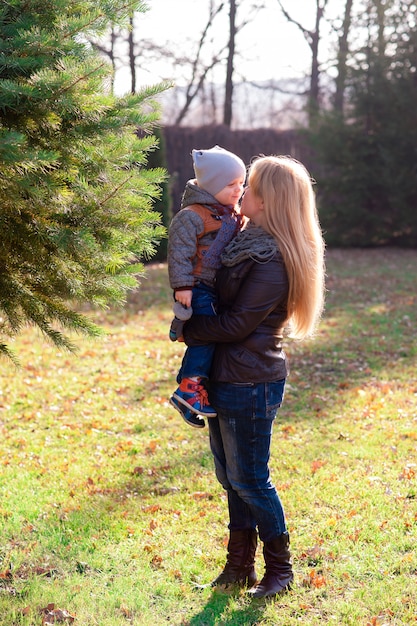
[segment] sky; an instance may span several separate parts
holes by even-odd
[[[277,0],[265,0],[266,8],[258,12],[256,16],[238,35],[237,44],[239,57],[236,61],[235,78],[236,74],[244,76],[248,80],[260,81],[274,79],[301,77],[309,72],[311,60],[310,49],[299,28],[287,21],[280,11]],[[198,36],[207,20],[209,0],[145,0],[150,10],[137,18],[135,33],[136,40],[143,38],[155,40],[156,44],[180,50],[190,50],[189,40]],[[290,14],[307,28],[314,28],[316,0],[283,0],[284,5]],[[165,64],[161,62],[145,69],[138,68],[137,77],[138,86],[153,84],[170,72]],[[216,28],[213,32],[214,38],[212,45],[214,50],[226,41],[228,24],[226,10],[222,21],[216,17]],[[334,17],[342,16],[345,0],[328,0],[329,14]],[[117,92],[121,93],[128,80],[125,70],[118,70],[115,86]],[[237,18],[238,23],[244,19],[251,1],[245,0],[238,9]],[[181,84],[181,72],[179,67],[171,77],[177,84]],[[224,81],[224,67],[220,75],[219,80]],[[212,78],[216,79],[215,73]]]

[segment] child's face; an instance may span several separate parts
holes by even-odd
[[[244,179],[243,177],[239,177],[230,182],[227,186],[222,189],[214,196],[220,204],[227,205],[236,205],[238,202],[243,192]]]

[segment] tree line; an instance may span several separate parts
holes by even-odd
[[[300,31],[310,50],[311,63],[303,81],[280,81],[278,76],[272,76],[269,84],[251,86],[259,89],[259,97],[253,100],[259,111],[269,92],[284,91],[287,97],[280,106],[293,110],[295,101],[303,114],[294,125],[307,152],[315,152],[312,173],[317,182],[320,210],[328,245],[349,246],[417,246],[417,220],[414,209],[417,199],[417,154],[415,149],[417,137],[417,9],[414,0],[343,0],[336,14],[333,0],[311,0],[316,12],[312,27],[296,17],[294,6],[289,0],[275,0],[287,22]],[[180,67],[188,82],[177,94],[165,117],[166,134],[182,135],[180,128],[204,127],[208,131],[205,139],[195,129],[201,147],[208,147],[213,137],[210,127],[229,128],[232,133],[229,145],[245,158],[247,139],[238,144],[236,138],[241,130],[252,134],[252,129],[239,127],[234,98],[240,86],[240,40],[244,41],[245,28],[266,9],[266,2],[247,0],[207,0],[207,4],[201,3],[200,10],[206,9],[207,18],[200,32],[193,33],[193,40],[185,43],[194,52],[184,59],[181,48],[159,50],[152,38],[140,38],[140,23],[132,21],[133,33],[129,40],[129,56],[133,77],[143,61],[162,54],[176,67]],[[182,159],[173,145],[169,143],[168,161],[174,200],[173,211],[178,207],[178,159]],[[228,23],[227,34],[210,56],[206,46],[212,32],[218,27],[218,20],[226,14]],[[210,70],[220,65],[224,68],[224,88],[209,83]],[[325,56],[323,50],[324,36],[334,43]],[[256,152],[267,152],[270,141],[256,145]],[[281,129],[271,125],[272,136]],[[116,39],[124,37],[120,30]],[[202,111],[200,119],[196,111]]]

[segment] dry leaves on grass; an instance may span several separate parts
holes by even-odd
[[[59,572],[54,567],[30,566],[22,565],[18,570],[13,570],[10,563],[5,570],[0,571],[0,592],[12,595],[17,595],[17,590],[13,585],[15,581],[28,580],[31,576],[46,577],[51,578]]]
[[[325,587],[327,584],[326,578],[324,576],[321,572],[314,569],[313,568],[303,580],[303,586],[307,587],[311,587],[318,588]]]
[[[317,459],[319,460],[314,460],[311,464],[311,473],[314,475],[320,468],[324,467],[327,463],[326,461],[321,460]]]
[[[373,616],[366,624],[366,626],[390,626],[391,622],[391,617],[392,619],[394,617],[394,613],[390,610],[387,609],[383,611],[377,616]]]
[[[66,609],[55,608],[55,604],[51,603],[41,610],[42,616],[42,626],[49,626],[60,623],[63,624],[72,624],[75,620],[75,616],[70,614]]]
[[[326,559],[332,561],[335,559],[333,552],[328,552],[320,545],[317,544],[310,548],[309,548],[300,554],[299,558],[302,560],[306,560],[309,566],[316,566],[324,560]]]

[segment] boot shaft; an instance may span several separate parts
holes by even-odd
[[[271,597],[290,589],[293,579],[293,575],[289,545],[289,536],[286,532],[270,541],[264,543],[263,551],[265,562],[265,573],[261,581],[247,592],[254,598]]]
[[[263,553],[265,562],[266,572],[274,574],[275,572],[279,573],[292,570],[291,556],[289,548],[290,542],[289,533],[283,533],[269,542],[265,542],[263,548]]]
[[[230,531],[229,542],[228,540],[227,565],[235,567],[248,567],[254,565],[255,557],[257,546],[257,532],[254,528],[247,530]]]
[[[255,557],[257,546],[257,534],[256,530],[251,530],[230,531],[226,564],[223,570],[220,574],[209,586],[227,586],[234,584],[244,585],[250,587],[255,584],[256,580],[255,563]]]

